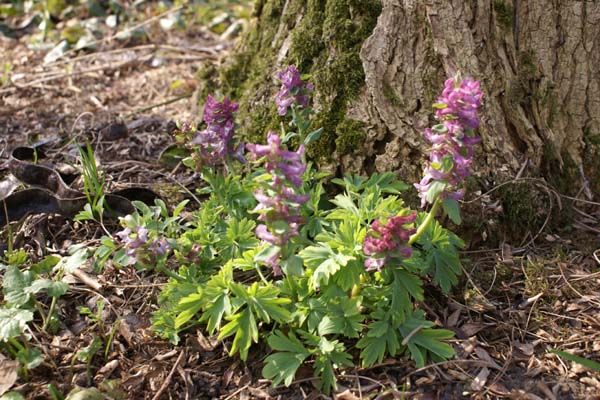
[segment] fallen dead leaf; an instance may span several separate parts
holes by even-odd
[[[473,336],[485,328],[485,327],[486,326],[481,323],[473,322],[469,322],[460,327],[461,330],[469,337]]]
[[[490,364],[490,366],[496,369],[500,370],[502,369],[496,362],[489,354],[486,350],[481,347],[477,347],[476,349],[475,347],[475,352],[480,360],[485,361]]]
[[[524,343],[516,342],[515,341],[514,346],[521,351],[524,355],[529,356],[533,355],[534,351],[534,344],[532,343]]]
[[[0,395],[2,395],[10,389],[16,382],[18,378],[18,368],[19,364],[18,361],[9,360],[5,359],[1,354],[0,356],[1,357],[0,362]]]
[[[485,368],[482,368],[478,375],[476,376],[471,384],[471,389],[475,391],[478,391],[484,388],[487,381],[487,379],[490,373],[489,369],[487,367],[483,367]]]

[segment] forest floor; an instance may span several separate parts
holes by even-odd
[[[552,399],[600,399],[600,374],[549,352],[554,349],[597,359],[600,349],[600,252],[598,203],[573,201],[548,189],[539,206],[547,212],[551,204],[570,210],[569,230],[550,231],[550,224],[525,228],[520,236],[501,234],[500,219],[485,213],[497,230],[487,241],[475,240],[464,253],[465,277],[449,299],[433,293],[427,301],[428,316],[441,326],[454,330],[457,359],[416,369],[408,358],[390,359],[366,370],[358,367],[340,372],[337,399],[442,399],[469,398]],[[43,62],[47,52],[30,50],[27,44],[35,28],[27,28],[11,39],[0,35],[0,49],[7,79],[0,89],[0,163],[6,163],[13,148],[47,141],[47,163],[62,164],[66,155],[77,155],[75,143],[91,142],[100,169],[108,175],[107,192],[136,185],[155,190],[175,204],[199,187],[198,176],[181,166],[167,166],[159,161],[163,150],[174,142],[175,121],[197,121],[200,111],[194,93],[198,83],[194,72],[204,63],[217,62],[233,45],[202,25],[192,25],[183,30],[161,30],[156,18],[144,24],[147,34],[142,38],[117,39],[116,34],[105,33],[93,51],[67,52],[56,60]],[[127,268],[117,269],[107,266],[99,276],[88,270],[71,280],[69,292],[57,302],[61,329],[53,336],[33,327],[31,341],[42,350],[46,360],[26,377],[12,375],[5,355],[0,354],[0,389],[17,391],[30,399],[50,399],[49,384],[65,395],[75,387],[99,387],[106,399],[313,399],[329,398],[317,392],[309,371],[288,387],[274,387],[260,376],[265,351],[253,351],[247,363],[227,356],[228,342],[205,336],[201,330],[186,332],[176,347],[152,334],[150,319],[165,276]],[[55,215],[38,214],[29,216],[13,227],[14,246],[24,248],[35,260],[49,253],[64,254],[73,243],[97,244],[102,231],[92,223],[80,223]],[[88,364],[75,357],[78,351],[90,345],[92,338],[113,335],[112,344],[103,357],[101,350]],[[97,321],[77,311],[82,305],[96,312],[99,299],[106,305]],[[111,234],[122,228],[116,223],[106,222]],[[9,172],[0,169],[0,180],[7,183]],[[494,204],[495,194],[490,192],[488,204]],[[0,242],[8,240],[5,227]]]

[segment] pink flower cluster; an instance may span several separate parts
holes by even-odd
[[[287,69],[278,72],[278,78],[281,83],[281,88],[277,95],[276,100],[279,115],[285,116],[290,106],[294,105],[300,108],[305,108],[308,106],[310,99],[308,92],[314,89],[314,85],[310,83],[306,83],[302,80],[299,72],[294,65],[290,65]]]
[[[223,164],[227,156],[232,156],[242,160],[243,145],[234,149],[233,138],[235,128],[235,124],[233,120],[234,114],[238,109],[238,103],[226,98],[220,102],[208,94],[206,102],[203,119],[207,126],[204,130],[196,132],[191,144],[198,147],[200,162],[203,165],[214,166],[219,164]]]
[[[265,169],[272,177],[270,181],[265,183],[262,189],[258,189],[254,194],[259,203],[253,211],[261,214],[257,219],[263,223],[256,228],[256,233],[259,238],[271,244],[281,247],[285,245],[291,237],[298,234],[299,224],[303,221],[299,215],[299,206],[309,200],[310,196],[298,193],[302,185],[302,176],[307,166],[302,160],[302,155],[305,147],[301,145],[297,152],[281,149],[281,138],[273,132],[268,132],[266,145],[250,144],[246,146],[252,158],[257,159],[262,157],[266,158]],[[274,269],[275,274],[280,274],[279,259],[279,252],[266,262]]]
[[[421,182],[415,185],[420,193],[422,207],[432,200],[428,193],[434,182],[442,182],[447,184],[445,190],[441,193],[442,198],[461,199],[464,195],[464,189],[455,189],[458,184],[471,174],[469,169],[473,159],[473,146],[480,142],[481,138],[474,134],[474,130],[478,127],[480,122],[476,112],[481,105],[483,96],[479,82],[469,78],[463,80],[450,78],[446,80],[442,95],[434,105],[437,109],[435,115],[441,124],[425,130],[424,136],[432,145],[430,152],[430,158]]]
[[[389,218],[386,223],[379,220],[374,221],[371,226],[371,231],[368,232],[363,243],[363,250],[366,255],[378,257],[369,257],[365,262],[365,266],[367,270],[380,270],[387,260],[391,258],[409,258],[412,254],[412,247],[407,244],[411,235],[415,233],[416,229],[408,228],[405,226],[414,222],[416,218],[416,213],[414,212],[406,216],[397,216]]]

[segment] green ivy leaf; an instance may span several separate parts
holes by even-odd
[[[55,297],[57,298],[62,296],[67,293],[69,287],[67,283],[63,281],[52,281],[48,287],[46,291],[50,297]]]
[[[286,259],[281,261],[281,267],[286,277],[297,276],[303,276],[304,272],[303,263],[303,259],[295,255],[293,255]]]
[[[17,306],[23,306],[30,300],[30,293],[25,290],[25,288],[30,287],[34,279],[33,274],[29,271],[22,271],[17,267],[12,265],[8,265],[4,274],[3,289],[5,299],[9,304]]]
[[[0,308],[0,341],[6,341],[11,338],[16,338],[22,335],[27,326],[27,323],[33,320],[33,312],[17,308]]]
[[[77,269],[84,265],[88,258],[88,250],[86,246],[81,247],[73,247],[69,250],[74,252],[68,256],[63,258],[59,261],[54,268],[55,271],[62,270],[65,272],[70,273],[74,272]]]
[[[29,370],[34,368],[38,366],[42,363],[44,359],[40,350],[37,348],[27,347],[29,348],[23,348],[18,351],[16,359],[24,367]]]

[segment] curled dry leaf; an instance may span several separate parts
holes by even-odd
[[[16,361],[4,359],[3,355],[0,355],[0,395],[2,395],[8,391],[16,382],[18,378],[18,371],[19,363]]]
[[[490,373],[489,369],[487,367],[483,367],[485,368],[482,368],[478,375],[476,376],[471,385],[471,389],[475,390],[473,391],[478,391],[484,388],[487,381],[487,379]]]

